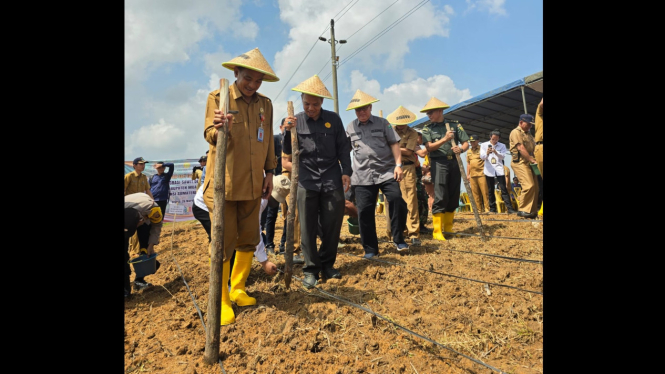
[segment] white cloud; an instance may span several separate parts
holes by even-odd
[[[402,79],[405,83],[406,82],[410,81],[417,77],[417,72],[415,69],[411,69],[407,68],[402,70]]]
[[[449,37],[449,20],[447,8],[443,10],[436,8],[432,3],[427,3],[359,53],[347,61],[353,52],[362,48],[364,44],[414,8],[415,3],[397,2],[374,21],[370,21],[393,2],[361,1],[356,3],[340,18],[341,14],[335,16],[347,2],[333,2],[325,0],[279,0],[280,19],[290,27],[289,42],[276,54],[273,68],[280,79],[278,83],[264,84],[260,90],[275,100],[285,100],[281,95],[314,74],[319,74],[322,80],[330,73],[331,48],[329,43],[317,40],[320,34],[327,39],[331,37],[329,29],[322,33],[333,17],[337,19],[334,26],[336,39],[347,39],[349,43],[336,45],[341,66],[349,71],[357,68],[368,73],[375,69],[386,70],[394,70],[403,68],[405,56],[409,53],[409,43],[417,39],[428,38],[434,36]],[[284,86],[284,90],[279,97],[276,96]],[[427,25],[427,27],[414,27],[414,25]],[[325,85],[332,85],[329,78]],[[303,61],[311,48],[309,56]],[[298,70],[289,82],[289,78]]]
[[[410,81],[392,85],[382,90],[378,81],[369,79],[359,71],[353,71],[351,75],[351,87],[362,87],[362,91],[380,100],[379,102],[373,104],[373,114],[378,115],[380,110],[383,110],[384,117],[397,109],[400,105],[415,113],[419,119],[424,117],[424,114],[419,112],[430,99],[433,96],[452,106],[460,102],[471,98],[472,97],[469,89],[458,89],[450,77],[443,75],[436,75],[426,79],[418,77]]]
[[[465,0],[468,5],[466,12],[475,9],[479,11],[486,11],[491,14],[495,14],[500,15],[507,16],[507,13],[505,9],[505,0]]]
[[[444,11],[448,14],[450,15],[454,15],[455,14],[453,9],[449,4],[448,6],[447,4],[443,6]]]
[[[133,84],[137,81],[145,80],[149,73],[162,66],[172,63],[181,63],[189,61],[191,53],[196,51],[200,42],[214,36],[215,31],[219,33],[230,33],[233,37],[253,40],[258,34],[259,27],[253,20],[241,19],[240,12],[241,0],[191,0],[186,2],[157,0],[125,0],[125,84]]]

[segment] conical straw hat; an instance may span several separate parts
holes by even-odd
[[[438,99],[434,97],[432,97],[422,110],[419,111],[422,112],[426,112],[433,109],[445,109],[450,107],[451,106]]]
[[[233,70],[235,66],[242,67],[256,71],[265,74],[263,81],[272,82],[280,81],[279,79],[275,74],[266,60],[257,47],[255,49],[240,55],[227,62],[222,63],[222,66],[228,69]]]
[[[354,95],[346,109],[347,111],[353,109],[365,106],[375,102],[378,102],[379,100],[365,93],[358,89]]]
[[[387,116],[386,118],[390,124],[395,125],[406,125],[413,122],[417,119],[415,114],[407,109],[400,105],[397,109]]]
[[[333,99],[330,93],[325,86],[319,77],[315,73],[315,75],[302,82],[292,89],[292,90],[319,97]]]

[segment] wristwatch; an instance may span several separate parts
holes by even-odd
[[[401,162],[400,164],[396,164],[397,167],[402,167],[402,166]]]

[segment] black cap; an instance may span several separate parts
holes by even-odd
[[[202,156],[198,161],[199,163],[203,161],[207,161],[207,156]]]
[[[148,161],[146,161],[142,158],[144,157],[138,157],[133,160],[133,164],[135,165],[139,163],[148,163]]]
[[[475,135],[469,135],[469,141],[478,141],[478,137]]]

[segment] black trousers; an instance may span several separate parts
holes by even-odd
[[[490,177],[486,175],[485,177],[488,188],[489,200],[490,212],[497,212],[496,198],[495,193],[495,186],[496,182],[498,182],[501,193],[502,198],[506,206],[507,211],[510,212],[514,210],[511,201],[506,184],[505,175],[502,176]]]
[[[264,211],[266,213],[265,227],[266,239],[266,245],[265,243],[266,248],[273,248],[275,247],[274,243],[275,227],[279,212],[279,204],[274,208],[267,206]],[[286,237],[283,235],[284,239]]]
[[[458,163],[455,156],[450,160],[443,158],[431,159],[431,173],[434,186],[434,201],[432,205],[432,214],[450,212],[454,212],[459,206],[461,175]]]
[[[205,230],[208,236],[209,244],[211,241],[211,222],[209,212],[203,209],[199,208],[196,204],[192,204],[192,212],[195,218],[201,223]]]
[[[161,210],[162,214],[162,216],[165,216],[166,214],[166,207],[168,203],[168,200],[163,200],[165,201],[154,201],[157,203]]]
[[[305,263],[303,273],[315,274],[316,279],[323,267],[332,268],[336,260],[338,242],[344,215],[345,202],[343,188],[329,191],[318,191],[308,190],[298,186],[297,201],[300,222],[301,248]],[[317,251],[316,239],[320,225],[321,227],[321,245]]]
[[[379,189],[383,193],[387,200],[389,205],[389,213],[392,238],[395,243],[404,243],[404,237],[403,232],[406,227],[407,205],[402,196],[399,184],[394,178],[380,184],[372,185],[359,185],[355,186],[355,192],[356,206],[358,210],[359,229],[362,243],[365,253],[373,253],[378,254],[378,240],[376,232],[375,210]]]

